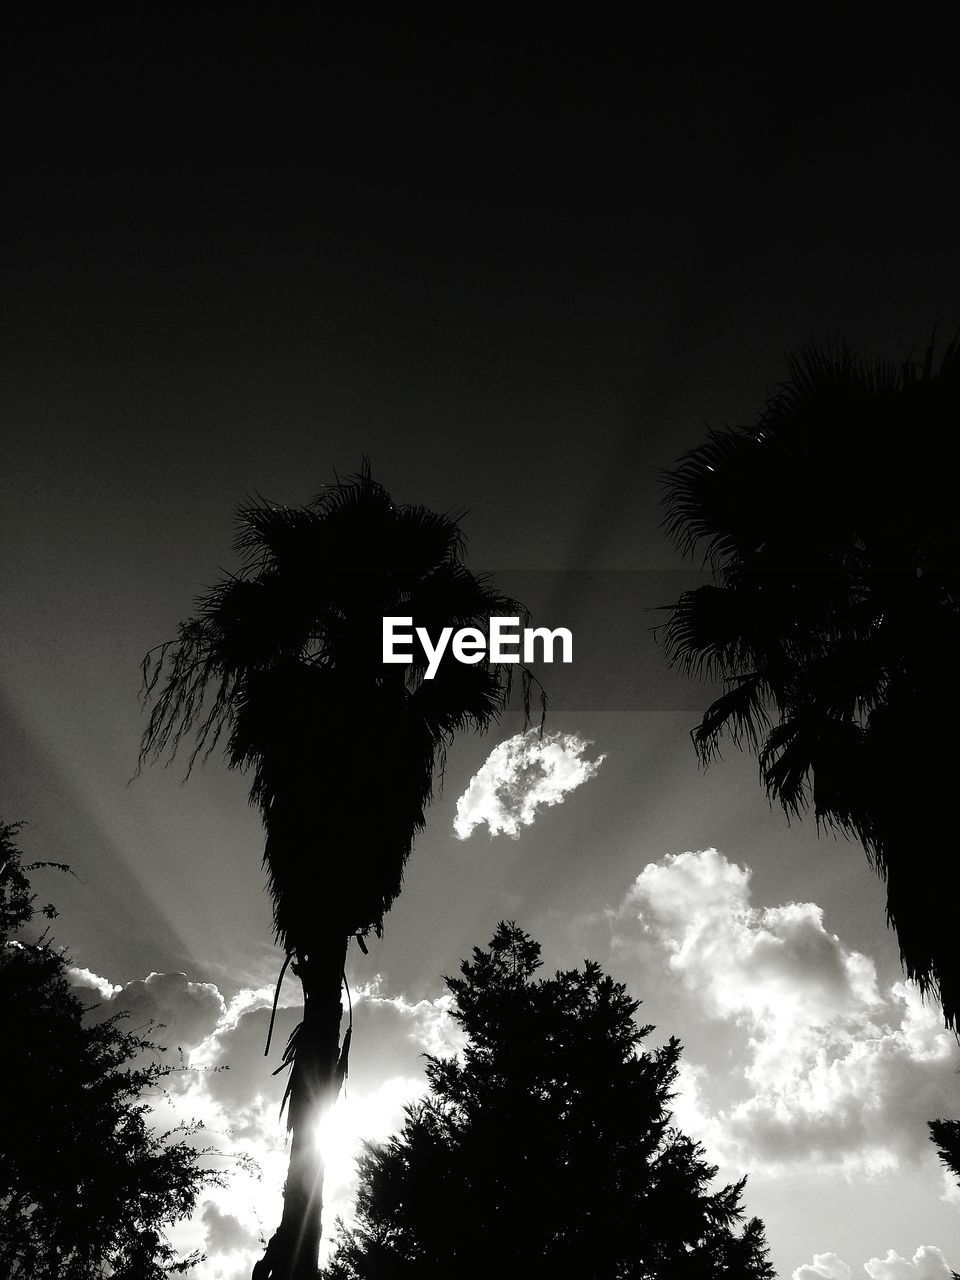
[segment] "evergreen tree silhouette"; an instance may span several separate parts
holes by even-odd
[[[442,1277],[574,1276],[581,1280],[706,1280],[713,1277],[771,1278],[762,1224],[754,1218],[740,1228],[744,1180],[711,1192],[715,1168],[706,1163],[701,1146],[673,1128],[669,1109],[681,1045],[674,1039],[651,1051],[641,1047],[653,1028],[634,1021],[639,1003],[594,963],[538,980],[540,946],[515,925],[501,923],[487,950],[475,949],[457,979],[448,979],[456,1018],[467,1037],[462,1059],[428,1057],[429,1096],[408,1110],[401,1132],[381,1146],[370,1144],[361,1160],[357,1226],[349,1231],[339,1224],[337,1251],[325,1273],[329,1280],[438,1280]]]
[[[382,617],[408,616],[437,640],[442,627],[485,627],[492,614],[525,616],[523,609],[463,565],[463,536],[456,518],[394,503],[365,465],[359,477],[329,486],[303,508],[256,503],[240,510],[236,547],[243,557],[242,569],[199,598],[196,616],[181,625],[179,637],[148,656],[143,667],[147,693],[157,695],[142,743],[141,762],[175,749],[186,735],[194,740],[190,763],[209,755],[224,735],[229,766],[252,773],[251,799],[261,810],[266,834],[264,861],[273,902],[276,936],[303,988],[304,1015],[287,1044],[290,1153],[282,1219],[254,1273],[255,1280],[314,1280],[321,1226],[323,1166],[315,1135],[319,1113],[337,1097],[349,1043],[340,1044],[341,990],[348,942],[382,928],[383,917],[401,888],[403,872],[449,741],[462,729],[484,730],[498,718],[510,691],[509,666],[446,660],[432,679],[425,679],[427,660],[417,644],[409,667],[382,662]],[[525,706],[529,701],[529,679],[523,672]]]
[[[666,527],[684,553],[704,555],[714,582],[680,596],[662,633],[667,655],[679,668],[726,685],[692,734],[703,762],[714,759],[724,735],[756,752],[767,793],[793,815],[812,808],[816,822],[858,839],[887,888],[887,921],[895,929],[906,974],[940,1000],[947,1025],[958,1028],[960,1017],[960,879],[945,872],[942,860],[953,843],[953,797],[958,760],[955,729],[960,711],[960,540],[953,468],[946,465],[960,413],[960,347],[954,339],[936,366],[932,345],[921,364],[866,363],[846,349],[805,351],[790,362],[788,380],[769,398],[755,426],[712,432],[667,475]]]
[[[93,1024],[66,979],[67,959],[44,932],[32,941],[21,939],[38,914],[27,873],[36,863],[25,866],[16,843],[17,825],[0,825],[0,1009],[3,1015],[4,1047],[0,1059],[0,1274],[12,1280],[85,1280],[107,1274],[118,1280],[152,1280],[188,1270],[196,1258],[177,1261],[164,1229],[192,1212],[201,1189],[219,1178],[199,1167],[200,1153],[190,1141],[193,1129],[163,1136],[148,1128],[146,1096],[156,1091],[165,1070],[156,1064],[138,1065],[153,1046],[144,1036],[124,1031],[117,1017]]]
[[[951,1121],[940,1119],[928,1123],[932,1140],[936,1146],[941,1160],[960,1185],[960,1121],[955,1120]]]
[[[941,1160],[960,1185],[960,1121],[939,1119],[928,1123],[932,1140],[937,1148]],[[955,1270],[951,1274],[954,1280],[960,1280],[960,1275]]]

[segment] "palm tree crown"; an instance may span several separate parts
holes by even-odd
[[[435,639],[442,626],[484,626],[491,614],[523,613],[522,608],[463,566],[463,537],[456,518],[394,503],[365,467],[359,477],[327,487],[303,508],[289,508],[258,501],[239,510],[236,543],[243,567],[199,598],[196,615],[180,626],[179,637],[149,654],[144,664],[145,689],[156,696],[142,744],[141,761],[175,750],[185,736],[194,737],[190,764],[210,754],[225,733],[229,766],[252,772],[251,800],[261,809],[267,834],[265,854],[278,940],[289,950],[330,929],[345,937],[377,928],[399,891],[404,868],[452,735],[466,727],[483,730],[501,713],[510,689],[510,670],[482,660],[470,666],[448,660],[426,681],[426,660],[415,645],[410,666],[382,664],[381,618],[388,615],[410,616]],[[529,703],[529,677],[523,672],[524,694]]]
[[[960,960],[955,943],[960,907],[956,885],[952,803],[957,764],[956,729],[960,712],[960,521],[956,516],[955,478],[948,459],[960,419],[960,348],[954,340],[936,369],[931,348],[922,364],[865,364],[846,349],[806,351],[790,362],[790,379],[768,400],[756,426],[714,432],[666,475],[666,527],[683,552],[703,554],[714,582],[680,596],[663,631],[668,657],[683,669],[726,684],[692,734],[704,763],[714,757],[724,734],[756,751],[767,792],[793,814],[812,807],[818,820],[860,839],[887,886],[889,922],[895,927],[906,972],[941,999],[947,1023],[956,1027],[960,1011]]]

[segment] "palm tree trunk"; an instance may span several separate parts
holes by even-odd
[[[299,1029],[290,1080],[288,1126],[292,1136],[281,1223],[269,1241],[263,1258],[254,1267],[252,1280],[317,1280],[322,1208],[323,1162],[317,1139],[317,1126],[325,1110],[334,1103],[338,1089],[337,1070],[341,1016],[341,988],[348,939],[326,940],[311,949],[297,949],[292,966],[300,978],[304,1000],[303,1020]]]

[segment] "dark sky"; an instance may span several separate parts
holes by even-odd
[[[7,57],[8,231],[4,241],[5,548],[1,564],[9,624],[3,698],[32,743],[7,755],[38,781],[37,733],[73,759],[111,750],[122,773],[135,746],[137,665],[230,561],[230,517],[245,494],[298,503],[366,456],[397,498],[470,513],[465,524],[477,568],[544,571],[530,603],[593,620],[577,666],[587,707],[697,706],[699,691],[681,688],[630,645],[654,620],[643,608],[673,598],[667,583],[548,577],[560,569],[659,571],[679,564],[659,529],[657,471],[701,439],[705,424],[749,420],[799,344],[844,336],[863,352],[901,357],[957,325],[956,85],[949,45],[893,21],[770,24],[681,9],[626,22],[467,24],[332,20],[312,5],[268,17],[261,8],[199,8],[145,17],[109,7],[66,20],[34,15],[11,29]],[[16,800],[33,814],[52,792],[37,782]]]
[[[586,733],[611,755],[578,817],[571,801],[523,860],[494,842],[480,866],[442,835],[458,793],[493,743],[465,743],[394,916],[377,967],[405,991],[428,986],[520,905],[559,957],[567,934],[562,912],[595,912],[622,893],[649,857],[714,844],[752,866],[759,895],[805,895],[830,907],[832,926],[895,977],[896,951],[882,924],[882,893],[855,850],[840,854],[769,813],[748,760],[700,777],[686,737],[702,695],[655,666],[646,607],[673,598],[679,561],[659,530],[658,473],[714,425],[752,419],[799,345],[844,337],[865,354],[902,358],[959,324],[956,47],[938,34],[947,9],[914,18],[793,11],[776,23],[690,7],[620,19],[500,18],[448,26],[329,18],[316,6],[127,10],[106,6],[68,19],[37,12],[7,29],[5,134],[3,548],[3,812],[30,820],[31,853],[73,862],[83,886],[55,889],[77,961],[122,983],[153,969],[184,969],[225,986],[262,980],[273,960],[258,867],[261,836],[239,780],[212,766],[182,790],[176,773],[153,771],[128,788],[142,724],[136,703],[139,659],[189,612],[194,595],[230,566],[231,512],[251,492],[295,504],[366,456],[395,497],[445,510],[464,509],[474,566],[520,574],[552,626],[583,618],[574,683],[562,685],[554,727]],[[572,851],[600,843],[609,856],[602,882]]]
[[[11,231],[5,242],[8,391],[13,401],[15,494],[49,530],[48,499],[68,527],[87,514],[112,544],[153,555],[171,570],[194,535],[212,534],[245,490],[294,501],[368,450],[379,475],[401,495],[445,508],[471,506],[486,563],[522,567],[648,566],[672,562],[656,527],[654,464],[667,463],[702,434],[702,422],[750,416],[797,344],[844,335],[864,349],[900,356],[955,317],[954,107],[944,64],[900,31],[731,29],[728,20],[659,19],[638,28],[461,29],[457,35],[330,23],[313,8],[295,8],[281,19],[222,10],[150,22],[104,10],[73,29],[47,24],[12,46]],[[163,543],[155,536],[174,497],[183,510]],[[135,490],[138,520],[123,507]]]

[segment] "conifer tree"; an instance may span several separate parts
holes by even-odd
[[[771,1278],[762,1224],[756,1218],[741,1225],[744,1179],[712,1191],[716,1169],[705,1161],[703,1148],[673,1127],[669,1109],[681,1046],[674,1038],[655,1050],[641,1047],[652,1029],[635,1021],[639,1002],[594,963],[538,980],[540,946],[514,924],[500,924],[487,950],[477,949],[448,985],[455,998],[454,1016],[468,1037],[462,1057],[428,1060],[429,1096],[409,1110],[400,1133],[361,1157],[357,1225],[349,1231],[339,1224],[338,1249],[326,1274],[333,1280],[435,1280],[452,1276],[572,1276],[582,1280]]]

